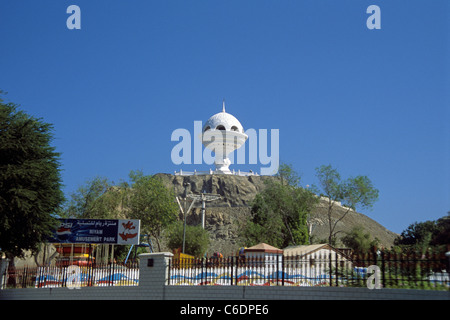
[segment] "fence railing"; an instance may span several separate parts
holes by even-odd
[[[7,268],[3,277],[3,283],[0,283],[1,289],[12,288],[43,288],[101,286],[137,286],[139,281],[139,266],[138,262],[129,263],[125,265],[116,263],[96,264],[81,266],[74,265],[68,262],[61,264],[48,266],[11,268]]]
[[[207,258],[190,260],[174,259],[170,262],[167,285],[236,285],[259,286],[331,286],[366,287],[369,280],[377,281],[382,288],[407,288],[445,290],[449,290],[450,284],[448,261],[443,253],[405,254],[379,251],[365,255],[353,256],[346,256],[337,252],[322,254],[310,254],[302,256],[273,256],[250,258],[231,256],[227,258]],[[369,266],[375,266],[379,273],[377,274],[370,272]]]
[[[304,255],[275,255],[256,257],[230,256],[226,258],[174,259],[169,260],[166,285],[219,285],[232,286],[236,285],[255,286],[328,286],[367,287],[369,281],[377,281],[382,288],[428,289],[433,290],[450,290],[449,262],[444,252],[406,253],[398,253],[387,251],[374,252],[364,255],[346,255],[338,251],[327,253],[315,253]],[[50,266],[15,268],[7,268],[1,278],[0,288],[39,288],[99,286],[136,286],[139,282],[139,262],[129,263],[125,265],[113,263],[103,264],[89,264],[82,266],[74,266],[69,263]],[[376,267],[379,273],[372,273],[372,267]]]
[[[181,170],[178,172],[174,172],[175,175],[183,176],[200,175],[218,175],[223,174],[223,173],[217,170],[211,170],[211,169],[208,171],[185,171]],[[251,172],[253,171],[248,172],[240,171],[241,170],[236,171],[233,169],[230,174],[234,175],[243,176],[257,176],[259,175],[255,172]]]

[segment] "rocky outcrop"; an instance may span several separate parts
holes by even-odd
[[[214,207],[246,207],[250,206],[256,194],[262,190],[265,185],[264,181],[268,179],[273,179],[273,177],[267,176],[248,176],[226,175],[197,175],[183,176],[167,174],[156,174],[161,178],[168,188],[171,188],[177,196],[182,197],[189,193],[199,194],[203,192],[220,195],[222,199],[214,202]]]
[[[192,193],[196,194],[205,193],[220,195],[220,199],[206,203],[205,228],[211,235],[211,252],[218,251],[229,253],[235,252],[240,246],[246,244],[241,237],[241,229],[250,215],[250,207],[257,193],[264,189],[266,180],[275,178],[271,176],[248,176],[226,175],[205,175],[177,176],[169,174],[157,174],[165,184],[169,188],[181,199]],[[355,226],[361,226],[374,237],[378,238],[383,246],[390,247],[397,235],[365,215],[351,210],[338,225],[338,239]],[[311,214],[309,219],[312,223],[312,238],[317,242],[328,238],[328,226],[325,203],[321,202]],[[201,202],[197,202],[187,217],[187,223],[193,225],[201,225]],[[334,215],[336,219],[346,208],[337,206]]]

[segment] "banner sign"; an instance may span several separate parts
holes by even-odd
[[[139,244],[140,230],[140,220],[104,219],[58,219],[60,223],[56,230],[53,232],[53,236],[49,240],[50,243],[80,243],[103,244],[117,244],[122,245],[135,244],[135,245]]]

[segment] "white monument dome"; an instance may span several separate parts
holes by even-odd
[[[237,118],[230,114],[225,111],[225,107],[223,104],[223,108],[222,112],[215,114],[208,119],[203,127],[202,131],[204,132],[210,130],[220,130],[233,131],[241,133],[245,133],[243,127]]]
[[[215,114],[208,119],[202,129],[202,142],[206,148],[213,150],[215,154],[215,160],[216,172],[224,174],[232,174],[228,166],[232,163],[228,158],[228,154],[239,148],[244,144],[248,137],[244,132],[243,127],[237,118],[225,111],[225,104],[223,101],[223,107],[222,112]]]
[[[243,176],[254,175],[258,175],[252,171],[248,172],[230,170],[229,168],[231,161],[228,157],[231,153],[243,146],[248,138],[240,121],[234,116],[225,111],[225,102],[223,102],[222,112],[217,113],[213,115],[207,120],[198,136],[204,146],[214,152],[214,158],[215,170],[187,172],[180,170],[180,173],[175,172],[176,175],[220,174],[235,174]]]

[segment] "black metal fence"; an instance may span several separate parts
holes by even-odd
[[[239,285],[262,286],[326,286],[400,288],[406,288],[440,290],[449,290],[450,286],[449,267],[449,262],[444,252],[434,252],[428,251],[424,253],[411,252],[407,253],[397,253],[390,251],[379,251],[361,255],[347,255],[337,252],[319,252],[303,255],[263,255],[256,257],[231,256],[226,258],[180,259],[173,259],[169,265],[168,285]]]
[[[47,266],[12,268],[7,268],[0,284],[0,289],[13,288],[45,288],[66,287],[73,288],[91,286],[137,286],[139,281],[139,266],[138,262],[129,263],[125,265],[116,263],[77,265],[73,265],[68,261],[65,263],[60,263],[53,265]]]
[[[180,259],[172,259],[169,263],[167,285],[228,285],[265,286],[324,286],[369,287],[444,290],[450,290],[449,261],[444,252],[428,251],[424,253],[410,252],[377,251],[362,255],[348,255],[338,251],[328,252],[315,252],[303,255],[263,255],[251,257],[239,256],[230,256],[226,258]],[[75,266],[69,263],[38,267],[7,268],[1,278],[0,288],[39,288],[101,286],[136,286],[139,282],[139,263],[133,262],[125,265],[116,263],[100,264],[91,264]]]

